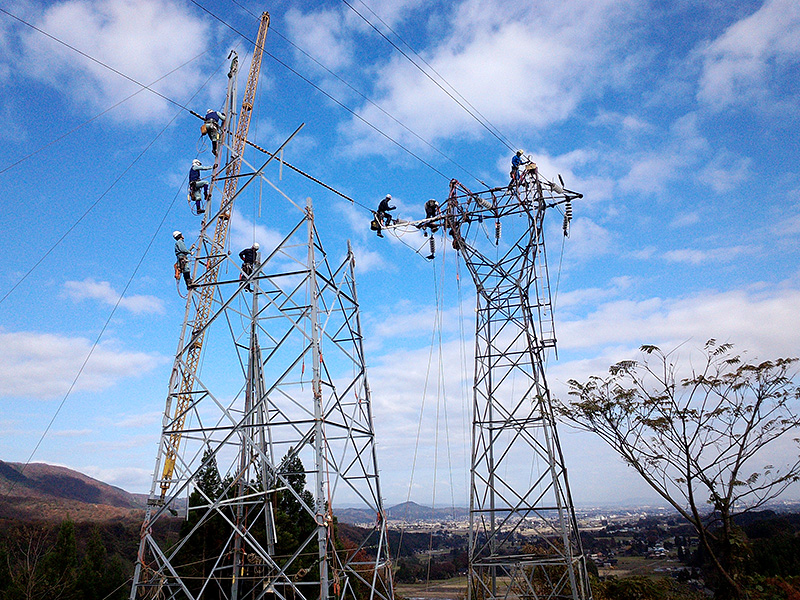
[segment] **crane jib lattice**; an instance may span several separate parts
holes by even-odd
[[[200,243],[208,247],[205,272],[195,282],[206,284],[216,283],[226,243],[238,182],[238,177],[241,167],[241,160],[246,144],[269,21],[269,14],[265,12],[262,16],[245,91],[237,124],[237,129],[232,141],[232,157],[226,169],[226,179],[219,213],[215,220],[215,227],[211,243],[207,244],[206,226],[201,230]],[[176,357],[167,411],[173,397],[175,402],[171,428],[173,432],[169,437],[164,452],[164,463],[161,484],[161,500],[163,501],[170,487],[181,442],[183,425],[188,408],[192,401],[193,389],[204,340],[204,326],[209,317],[215,290],[214,285],[203,285],[198,289],[199,299],[196,305],[195,317],[192,323],[192,342],[184,358]],[[187,300],[187,312],[193,301],[193,293],[190,289]],[[229,123],[234,115],[228,115],[224,134],[229,135]],[[234,68],[228,77],[236,77]]]

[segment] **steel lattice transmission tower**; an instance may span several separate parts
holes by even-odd
[[[477,309],[470,496],[470,598],[474,600],[567,598],[585,600],[591,597],[585,562],[545,374],[546,351],[555,346],[544,238],[544,219],[547,209],[560,205],[565,210],[564,233],[568,231],[572,200],[582,196],[541,178],[534,163],[528,163],[512,185],[474,194],[453,179],[443,221],[472,276],[477,289]],[[520,534],[536,541],[522,544]]]
[[[194,267],[196,288],[190,291],[170,381],[151,491],[143,524],[130,599],[315,600],[363,598],[393,600],[386,522],[380,492],[369,387],[366,374],[352,250],[340,261],[333,261],[323,248],[316,229],[310,200],[299,212],[303,217],[274,248],[264,248],[250,275],[242,280],[239,264],[225,251],[229,221],[236,196],[259,176],[269,160],[237,191],[234,177],[228,178],[219,210],[203,224]],[[359,504],[375,515],[363,540],[339,540],[332,512],[338,497],[353,505]],[[225,146],[232,151],[237,175],[247,132],[258,67],[252,67],[236,134],[226,133]],[[269,16],[264,15],[254,58],[260,59]],[[227,106],[231,106],[236,83],[230,83]],[[174,518],[178,512],[186,512],[182,523]],[[235,78],[235,58],[230,75]]]
[[[132,598],[276,598],[280,599],[355,598],[393,599],[385,517],[380,494],[370,397],[365,367],[352,250],[337,265],[331,262],[316,233],[310,201],[302,220],[255,268],[249,279],[238,281],[238,264],[233,279],[220,279],[206,334],[214,328],[225,337],[206,349],[204,374],[198,373],[180,433],[183,440],[167,496],[150,507],[143,529]],[[344,495],[370,509],[375,516],[367,537],[357,545],[339,545],[331,512],[336,498]],[[187,519],[177,540],[159,534],[159,527],[190,489],[194,492]],[[293,506],[293,519],[310,524],[293,546],[283,538],[282,524],[298,530],[279,512]],[[170,415],[163,426],[162,447],[175,433],[176,420]],[[182,363],[192,341],[182,344],[175,363]],[[156,498],[162,481],[155,477],[151,497]],[[209,537],[226,542],[211,547]],[[307,478],[313,493],[303,490]]]

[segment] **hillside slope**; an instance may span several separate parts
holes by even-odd
[[[130,516],[132,512],[143,508],[144,503],[142,499],[121,489],[102,482],[67,468],[39,463],[32,463],[25,466],[19,463],[7,463],[0,460],[0,518],[28,521],[45,520],[59,520],[68,516],[74,520],[102,520]]]

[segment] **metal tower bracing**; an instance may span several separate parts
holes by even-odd
[[[199,375],[181,423],[172,418],[165,420],[161,443],[180,430],[183,442],[176,461],[169,491],[163,502],[153,505],[144,525],[131,598],[201,598],[298,600],[371,598],[393,600],[386,522],[380,493],[369,388],[366,374],[352,250],[338,263],[332,263],[317,235],[310,200],[303,218],[279,244],[257,263],[249,278],[217,280],[219,294],[205,328],[222,330],[227,341],[217,339],[206,351],[204,373]],[[369,510],[375,517],[364,538],[355,540],[338,538],[331,510],[339,497]],[[188,514],[177,539],[169,537],[170,511],[184,511],[188,495]],[[158,481],[155,477],[151,496],[157,495]],[[180,351],[180,358],[189,352],[189,344]]]
[[[477,310],[470,497],[469,598],[476,600],[524,598],[585,600],[592,597],[545,373],[546,351],[556,346],[544,241],[544,219],[547,209],[562,205],[566,208],[579,195],[541,178],[535,164],[530,163],[521,171],[520,178],[508,187],[473,193],[453,179],[449,197],[440,217],[430,222],[444,224],[454,247],[464,259],[477,288]]]

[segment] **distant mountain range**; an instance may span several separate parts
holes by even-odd
[[[40,463],[20,464],[0,461],[0,518],[27,521],[45,521],[60,520],[68,516],[73,520],[90,521],[130,517],[145,506],[146,495],[135,495],[67,468]]]
[[[146,505],[147,496],[143,494],[132,494],[122,489],[105,483],[68,468],[40,463],[21,464],[0,461],[0,519],[28,521],[54,521],[68,517],[76,521],[102,521],[124,518],[142,519],[140,512]],[[394,521],[447,521],[464,519],[468,514],[467,508],[431,508],[411,502],[406,502],[387,509],[387,517]],[[375,514],[366,510],[351,508],[335,509],[336,517],[343,523],[357,524],[370,523],[375,520]]]
[[[413,502],[406,502],[386,509],[387,517],[390,521],[402,521],[406,522],[417,521],[445,521],[462,520],[468,517],[468,509],[463,507],[434,508],[420,505]],[[351,508],[334,509],[335,516],[342,522],[354,524],[362,524],[374,521],[375,515],[369,511]]]

